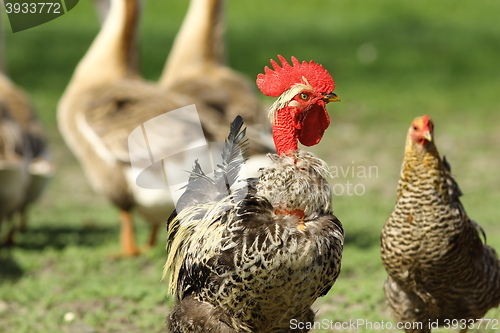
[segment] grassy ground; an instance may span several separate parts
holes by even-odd
[[[228,43],[230,63],[253,79],[276,54],[314,60],[324,65],[334,76],[342,102],[329,106],[332,123],[326,138],[313,150],[337,170],[355,167],[373,171],[370,177],[342,176],[333,179],[331,184],[338,184],[334,204],[335,212],[344,224],[347,236],[341,277],[329,294],[317,302],[318,318],[342,322],[360,319],[376,322],[393,320],[383,300],[382,285],[386,275],[379,257],[379,234],[385,220],[392,210],[406,131],[413,117],[426,113],[435,119],[437,143],[442,154],[446,155],[465,194],[463,201],[469,215],[481,224],[488,235],[488,243],[500,250],[500,227],[498,223],[500,194],[499,150],[500,140],[500,26],[498,22],[500,3],[492,0],[474,1],[452,1],[348,0],[274,1],[255,0],[243,2],[228,1]],[[110,254],[118,250],[118,218],[115,210],[100,196],[91,191],[77,163],[62,141],[55,123],[56,104],[74,68],[98,30],[97,19],[89,2],[84,0],[69,14],[40,27],[16,34],[6,33],[6,54],[9,75],[30,94],[48,133],[58,172],[42,200],[32,209],[28,233],[18,236],[18,247],[0,252],[0,332],[69,332],[73,333],[110,332],[160,332],[172,302],[167,295],[167,284],[159,280],[166,257],[164,247],[166,235],[162,233],[160,244],[144,256],[128,260],[112,260]],[[188,2],[150,0],[146,3],[141,31],[143,72],[146,78],[154,80],[158,77]],[[145,242],[148,226],[140,220],[137,224],[140,242]],[[378,330],[361,328],[357,330],[317,330],[336,332],[370,332]],[[500,318],[500,309],[487,313],[486,318]],[[353,194],[355,184],[359,195]]]

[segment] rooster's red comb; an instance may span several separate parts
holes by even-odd
[[[295,57],[291,57],[293,66],[288,63],[284,57],[278,55],[279,60],[281,61],[282,67],[279,66],[275,60],[270,61],[273,67],[272,71],[267,65],[264,70],[266,74],[258,74],[256,82],[258,87],[264,95],[273,97],[277,97],[290,88],[295,84],[309,84],[317,91],[323,93],[331,93],[335,87],[334,80],[328,72],[322,65],[318,64],[311,60],[309,63],[304,60],[301,64]],[[306,83],[303,78],[307,79]]]

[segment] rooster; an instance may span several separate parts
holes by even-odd
[[[387,301],[399,322],[420,322],[423,326],[413,325],[406,332],[430,333],[432,324],[443,325],[457,319],[462,326],[462,333],[477,319],[483,317],[490,308],[498,306],[500,302],[500,263],[494,249],[482,243],[480,233],[484,234],[479,225],[468,217],[459,199],[462,193],[451,174],[450,164],[445,159],[441,159],[434,142],[433,121],[425,115],[415,119],[409,129],[406,142],[405,155],[398,187],[396,207],[383,228],[381,238],[381,254],[384,265],[389,275],[384,287]],[[466,321],[465,325],[460,320]]]
[[[212,178],[207,177],[196,162],[187,187],[168,223],[169,239],[169,253],[164,274],[170,269],[170,289],[177,302],[167,322],[170,332],[292,332],[291,321],[310,322],[314,320],[314,314],[310,307],[317,298],[327,293],[339,276],[344,235],[341,223],[332,213],[330,186],[325,178],[329,173],[326,163],[307,152],[298,150],[298,141],[308,146],[318,143],[329,124],[329,118],[325,106],[329,102],[340,100],[333,92],[334,81],[328,72],[320,65],[313,62],[300,62],[292,56],[293,67],[280,55],[281,67],[273,60],[274,71],[265,67],[265,73],[258,76],[257,83],[260,90],[266,95],[278,97],[270,111],[277,154],[269,155],[273,165],[260,169],[258,178],[244,180],[245,186],[232,190],[244,160],[239,153],[245,146],[242,118],[237,116],[232,124],[222,157],[223,161]]]

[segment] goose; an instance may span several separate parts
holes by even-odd
[[[25,231],[27,227],[27,211],[29,206],[39,198],[54,173],[54,166],[50,158],[44,132],[27,94],[8,77],[5,69],[3,43],[3,35],[0,35],[0,43],[2,47],[0,51],[0,190],[0,225],[2,219],[12,220],[12,224],[4,243],[10,245],[14,243],[14,236],[17,230]],[[12,219],[17,213],[20,217],[19,227],[15,225]]]
[[[223,120],[217,111],[206,107],[199,100],[165,89],[161,89],[155,84],[143,80],[139,75],[136,64],[136,36],[140,7],[139,0],[111,0],[109,12],[103,26],[86,53],[77,66],[67,87],[58,104],[58,125],[63,138],[80,163],[93,189],[102,194],[120,210],[121,230],[121,256],[137,256],[140,252],[135,239],[132,211],[134,207],[150,224],[150,232],[147,247],[155,246],[159,226],[166,221],[172,209],[172,198],[167,189],[144,189],[138,185],[128,148],[129,137],[135,130],[143,128],[145,123],[170,111],[194,104],[198,110],[200,120],[207,140],[214,141],[223,141],[223,134],[218,132],[217,124]],[[164,150],[187,150],[193,141],[196,124],[180,118],[155,129],[159,135],[170,134],[169,139],[162,142]]]
[[[28,182],[27,161],[23,156],[25,145],[21,128],[13,118],[7,108],[7,104],[0,91],[0,189],[0,229],[4,221],[9,220],[21,207]],[[12,227],[8,232],[4,242],[9,243],[12,239],[14,230]]]
[[[22,155],[27,173],[26,184],[18,187],[24,188],[23,199],[17,210],[20,216],[20,224],[19,229],[24,232],[27,228],[27,213],[28,207],[38,199],[55,173],[55,168],[50,156],[47,143],[43,129],[36,116],[34,109],[25,92],[14,84],[3,72],[0,76],[0,93],[12,120],[18,125],[21,131],[23,146]],[[11,238],[6,241],[11,244],[14,239]]]

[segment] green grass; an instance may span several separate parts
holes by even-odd
[[[464,194],[463,201],[469,215],[482,225],[488,236],[488,243],[500,250],[499,200],[500,165],[500,26],[498,22],[500,2],[492,0],[472,1],[345,0],[277,1],[254,0],[250,1],[228,1],[228,54],[231,65],[253,79],[277,54],[322,63],[334,76],[342,102],[329,106],[332,124],[322,143],[312,149],[332,166],[377,167],[378,173],[369,178],[341,177],[332,180],[332,184],[361,184],[365,191],[362,196],[342,194],[334,197],[334,209],[346,230],[346,243],[341,276],[328,295],[315,304],[319,320],[345,321],[363,319],[375,322],[393,320],[384,302],[382,285],[386,275],[379,257],[379,234],[385,220],[392,210],[407,128],[414,117],[426,113],[435,119],[437,143],[441,153],[447,156]],[[47,130],[58,172],[39,204],[30,211],[29,231],[18,237],[18,247],[0,252],[0,332],[100,332],[160,332],[173,301],[167,296],[167,283],[160,280],[166,256],[164,248],[166,236],[163,232],[158,246],[144,256],[128,260],[113,260],[110,255],[118,251],[118,213],[100,196],[91,191],[79,166],[61,139],[55,122],[56,104],[76,65],[99,29],[90,1],[83,1],[69,14],[37,28],[14,34],[6,32],[6,56],[9,76],[29,93]],[[147,79],[157,80],[187,6],[187,1],[149,1],[145,4],[141,30],[142,71]],[[364,49],[377,51],[373,62],[361,62],[357,54]],[[147,236],[147,223],[137,221],[138,238],[143,244]],[[500,309],[487,313],[486,318],[500,318]],[[64,321],[64,315],[70,312],[75,315],[74,321]],[[359,333],[376,330],[359,329]],[[349,329],[332,332],[354,332]]]

